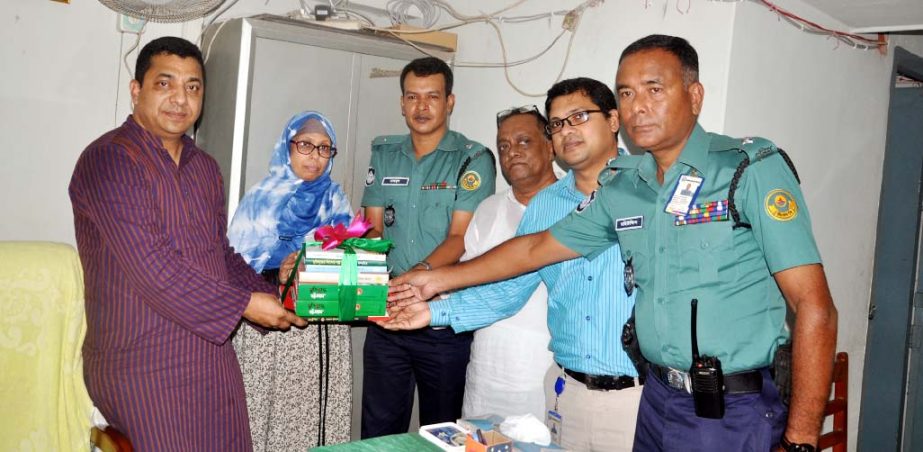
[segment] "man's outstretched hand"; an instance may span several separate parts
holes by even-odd
[[[389,304],[394,304],[403,305],[431,299],[442,291],[438,285],[438,281],[442,271],[440,270],[418,270],[405,273],[393,279],[389,283],[390,287],[389,291],[388,300]]]
[[[389,319],[377,323],[384,328],[391,330],[410,330],[423,328],[429,325],[431,321],[431,313],[429,307],[429,303],[422,301],[412,302],[405,300],[401,306],[394,305],[388,308]]]

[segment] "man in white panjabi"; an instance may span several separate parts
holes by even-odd
[[[532,413],[537,419],[544,419],[545,407],[544,378],[550,366],[554,365],[553,354],[548,348],[550,337],[547,325],[547,292],[544,284],[540,284],[520,311],[514,315],[475,332],[467,371],[463,410],[463,417],[477,417],[487,415],[498,415],[502,417]],[[498,113],[497,151],[502,174],[512,187],[486,199],[479,205],[465,234],[465,253],[461,260],[472,259],[515,235],[518,226],[528,203],[535,194],[556,181],[552,163],[555,156],[550,141],[545,134],[546,121],[535,106],[508,109]]]

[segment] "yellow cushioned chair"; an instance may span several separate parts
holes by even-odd
[[[70,245],[42,242],[0,242],[0,382],[0,451],[84,451],[89,449],[92,405],[84,384],[82,369],[81,347],[86,330],[82,268],[76,250]]]

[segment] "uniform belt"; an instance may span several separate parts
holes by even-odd
[[[727,375],[723,375],[724,389],[725,394],[736,394],[757,393],[762,391],[763,376],[761,370],[750,370]],[[691,393],[691,379],[687,372],[650,363],[650,371],[649,375],[652,375],[671,388]]]
[[[598,390],[603,391],[616,390],[620,390],[642,385],[637,378],[629,376],[593,375],[583,373],[568,369],[558,365],[564,370],[565,374],[582,383],[590,390]]]

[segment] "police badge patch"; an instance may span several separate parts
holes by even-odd
[[[798,208],[795,199],[788,191],[780,189],[774,189],[768,193],[764,202],[765,210],[770,217],[778,221],[788,221],[793,219],[797,216]]]
[[[365,185],[367,186],[371,186],[375,181],[375,170],[373,167],[369,167],[367,175],[365,181]]]
[[[479,173],[473,170],[469,170],[463,174],[460,180],[460,185],[463,189],[467,191],[471,191],[475,190],[479,187],[481,183],[481,179]]]
[[[581,212],[587,208],[595,199],[597,192],[595,189],[593,192],[578,205],[576,209],[576,212]]]

